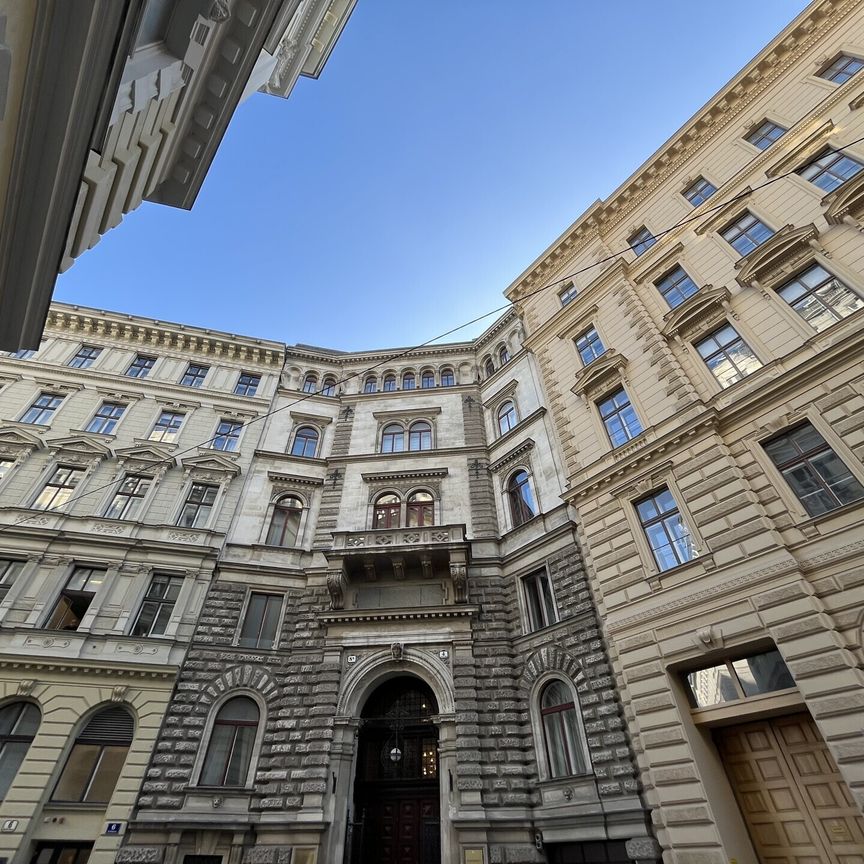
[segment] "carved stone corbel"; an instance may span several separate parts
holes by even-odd
[[[453,583],[454,591],[454,599],[456,603],[466,603],[468,599],[468,591],[467,564],[456,562],[450,562],[450,572]]]
[[[405,580],[404,562],[403,558],[399,556],[391,556],[391,561],[394,575],[397,580]]]
[[[344,574],[341,569],[337,570],[327,570],[326,584],[331,597],[331,610],[342,610],[344,607],[344,598],[346,587]]]
[[[421,565],[423,577],[429,579],[433,577],[432,561],[430,555],[423,555],[421,558]]]

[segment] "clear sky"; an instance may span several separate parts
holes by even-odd
[[[807,4],[801,0],[678,0],[585,2],[562,0],[360,0],[319,81],[301,79],[289,100],[256,94],[238,109],[192,212],[145,203],[59,278],[56,299],[289,342],[306,342],[345,350],[416,344],[503,303],[505,287],[597,198],[604,198]],[[493,318],[450,338],[470,338]]]

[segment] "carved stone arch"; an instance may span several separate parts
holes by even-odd
[[[401,675],[413,675],[427,684],[432,690],[437,702],[440,714],[455,714],[455,695],[452,675],[448,667],[431,654],[418,648],[411,647],[401,650],[400,659],[396,659],[391,648],[379,649],[350,668],[344,677],[337,703],[336,715],[343,717],[359,717],[365,703],[376,687],[388,679]]]
[[[403,488],[395,485],[372,487],[369,493],[368,503],[373,506],[379,497],[388,494],[394,494],[398,496],[400,500],[404,499],[405,495]]]
[[[587,684],[587,679],[577,658],[556,644],[544,646],[531,655],[526,662],[520,681],[521,688],[527,692],[531,692],[538,680],[549,673],[562,675],[572,682],[578,690],[582,684]]]
[[[199,697],[199,703],[209,705],[218,700],[225,694],[233,690],[244,689],[254,691],[260,694],[266,702],[275,696],[277,691],[277,685],[273,678],[263,669],[246,664],[242,664],[228,669],[206,686],[202,691]]]

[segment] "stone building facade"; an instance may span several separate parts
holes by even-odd
[[[864,500],[864,386],[861,363],[864,334],[864,145],[864,6],[859,2],[814,2],[613,194],[584,213],[508,290],[528,330],[524,345],[538,360],[567,478],[564,499],[574,508],[589,581],[599,609],[654,825],[668,864],[787,861],[864,861],[864,655],[862,509]]]
[[[40,350],[0,359],[0,651],[0,855],[14,862],[90,860],[96,864],[114,861],[166,710],[187,645],[198,620],[255,446],[256,425],[238,428],[265,413],[278,383],[284,349],[278,344],[58,304],[53,306]]]

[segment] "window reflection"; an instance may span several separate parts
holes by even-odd
[[[734,660],[727,660],[712,666],[686,673],[685,678],[692,704],[697,709],[795,687],[795,682],[777,649]]]

